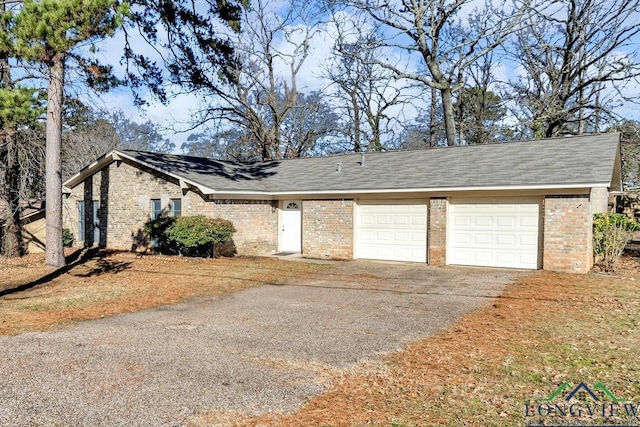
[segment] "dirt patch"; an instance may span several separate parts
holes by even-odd
[[[93,251],[88,253],[68,252],[69,266],[57,270],[45,267],[42,254],[29,255],[19,259],[0,259],[0,335],[12,335],[27,331],[43,331],[55,326],[175,303],[197,296],[223,296],[251,286],[267,283],[279,283],[293,276],[297,277],[326,268],[320,265],[284,262],[276,259],[244,257],[211,259],[157,256],[143,256],[126,252]]]

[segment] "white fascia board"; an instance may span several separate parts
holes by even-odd
[[[74,175],[63,182],[63,187],[73,188],[81,182],[85,180],[88,176],[92,175],[103,167],[111,163],[115,160],[113,155],[118,153],[114,150],[93,162],[79,172]]]
[[[266,191],[262,192],[258,191],[214,191],[209,193],[205,193],[211,200],[220,199],[240,199],[242,198],[268,200],[286,197],[317,196],[343,196],[372,195],[379,194],[383,195],[413,193],[437,193],[458,192],[481,191],[521,191],[568,190],[579,190],[583,192],[594,187],[608,187],[607,183],[588,183],[586,184],[560,185],[530,186],[503,186],[481,187],[444,187],[422,188],[390,189],[346,190],[301,191],[271,192]]]
[[[443,187],[423,188],[389,189],[355,190],[336,190],[314,191],[299,191],[277,192],[269,193],[275,196],[310,195],[316,194],[321,195],[373,194],[410,193],[436,193],[451,192],[474,191],[501,191],[534,190],[559,190],[584,189],[596,187],[608,187],[608,183],[587,183],[585,184],[530,186],[499,186],[477,187]]]
[[[120,151],[114,150],[111,154],[118,157],[118,159],[125,158],[136,164],[142,165],[152,170],[154,170],[165,175],[170,176],[177,180],[180,184],[181,188],[184,188],[189,186],[197,188],[201,193],[205,194],[209,194],[216,191],[196,182],[186,179],[183,177],[163,170],[153,166],[145,162],[139,160]]]
[[[210,200],[233,199],[262,200],[274,200],[274,194],[269,192],[251,191],[217,191],[213,190],[209,192],[203,192],[208,198]]]

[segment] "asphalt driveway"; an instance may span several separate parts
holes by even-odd
[[[250,415],[270,411],[291,411],[328,387],[332,376],[344,369],[359,369],[365,362],[378,363],[383,354],[402,349],[408,342],[419,339],[449,325],[465,313],[489,303],[513,280],[524,272],[500,269],[433,267],[419,264],[354,261],[340,263],[316,276],[277,285],[267,285],[249,289],[222,299],[205,299],[82,323],[45,333],[28,333],[13,337],[0,337],[0,356],[2,371],[0,378],[0,426],[44,425],[141,426],[185,425],[189,419],[204,412],[239,411]]]

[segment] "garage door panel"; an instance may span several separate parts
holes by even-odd
[[[392,241],[392,235],[390,232],[386,231],[379,231],[374,234],[375,238],[375,240],[381,241],[388,242]]]
[[[410,220],[409,217],[402,215],[398,215],[393,218],[394,224],[394,225],[405,226],[405,227],[409,225],[410,224]]]
[[[453,234],[452,239],[461,249],[465,246],[470,244],[472,237],[472,235],[468,233],[458,233],[454,235]]]
[[[530,217],[520,217],[519,220],[519,225],[522,227],[528,227],[537,229],[538,225],[539,222],[537,216],[536,218]]]
[[[504,234],[500,235],[496,235],[496,244],[498,247],[501,246],[514,247],[516,246],[517,236],[516,236],[512,234]]]
[[[474,223],[472,224],[476,227],[492,227],[492,217],[488,216],[475,216],[477,217],[473,217],[472,221],[469,221],[469,223]]]
[[[515,227],[517,222],[517,218],[514,216],[497,216],[496,219],[497,223],[497,227]]]
[[[533,199],[523,199],[522,203],[502,203],[498,200],[488,201],[465,199],[451,200],[449,204],[447,262],[453,264],[538,269],[539,255],[539,224],[540,200]]]
[[[476,233],[478,234],[471,234],[469,237],[469,241],[474,243],[474,247],[475,245],[482,246],[490,246],[492,243],[492,235],[488,234]]]
[[[362,201],[358,203],[358,212],[356,236],[356,251],[359,258],[406,261],[426,262],[426,234],[427,212],[426,204],[421,201],[403,200],[395,201]]]
[[[466,216],[458,216],[460,217],[456,217],[452,220],[454,221],[456,226],[459,227],[469,227],[471,224],[471,218]]]
[[[519,241],[520,245],[524,247],[528,247],[527,246],[531,247],[535,246],[537,249],[539,239],[537,235],[521,235]]]
[[[385,226],[391,224],[392,221],[391,216],[387,215],[381,215],[376,217],[374,224],[380,226]]]
[[[411,240],[416,244],[421,246],[421,248],[423,244],[426,247],[425,243],[427,238],[426,232],[415,232],[411,233]]]

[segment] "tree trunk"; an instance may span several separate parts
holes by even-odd
[[[448,88],[441,89],[441,93],[446,137],[447,145],[452,146],[456,145],[456,129],[454,115],[453,100],[452,91],[450,87],[446,87]]]
[[[7,257],[21,257],[26,253],[22,236],[22,226],[20,218],[21,214],[20,203],[20,175],[18,155],[18,148],[12,135],[5,138],[4,145],[0,158],[3,163],[5,175],[4,180],[5,188],[2,189],[2,200],[6,205],[4,229],[2,236],[2,254]]]
[[[361,139],[360,118],[359,107],[355,89],[352,89],[350,94],[351,104],[353,111],[353,121],[354,131],[353,138],[354,142],[353,151],[357,153],[362,151]]]
[[[61,156],[63,89],[64,82],[65,54],[56,54],[49,67],[50,76],[49,80],[46,131],[46,243],[45,262],[48,267],[61,267],[65,265],[62,236],[62,179]]]
[[[431,99],[430,112],[429,135],[429,148],[435,147],[436,143],[436,130],[437,96],[437,89],[431,86]]]

